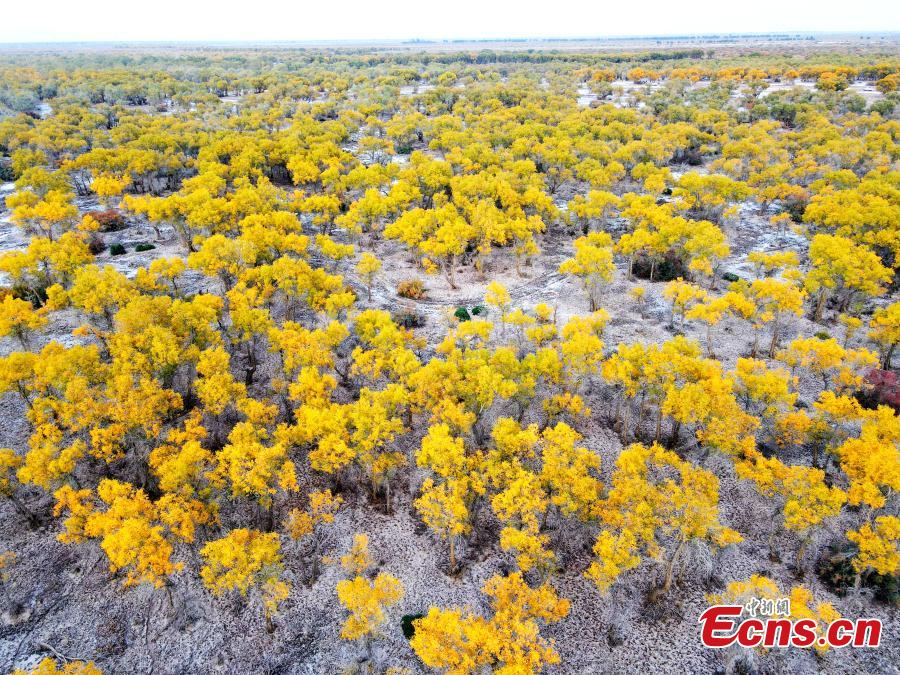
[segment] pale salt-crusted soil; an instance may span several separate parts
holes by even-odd
[[[267,634],[257,600],[215,599],[200,587],[198,554],[186,548],[177,552],[186,565],[170,595],[145,587],[125,590],[107,573],[105,558],[95,544],[72,546],[57,542],[58,520],[37,531],[29,530],[7,500],[0,504],[0,547],[19,556],[3,586],[0,632],[0,670],[32,665],[45,656],[90,659],[108,673],[339,673],[360,661],[363,648],[338,639],[343,614],[334,592],[342,570],[330,563],[310,588],[303,584],[308,572],[299,551],[287,546],[284,559],[295,588],[277,616],[275,632]],[[882,647],[874,650],[833,650],[823,656],[799,650],[756,655],[753,660],[761,673],[895,673],[900,662],[896,611],[865,597],[838,599],[810,572],[799,578],[792,560],[797,541],[780,539],[784,562],[770,561],[766,543],[772,525],[771,508],[746,482],[738,482],[728,461],[715,455],[703,458],[695,448],[686,454],[719,476],[722,520],[745,535],[745,541],[717,555],[690,549],[668,600],[652,606],[644,598],[661,571],[650,562],[624,577],[605,598],[582,574],[591,557],[592,532],[549,521],[562,570],[553,583],[572,602],[568,618],[542,631],[554,640],[562,661],[548,673],[714,673],[728,666],[738,654],[717,652],[700,647],[697,617],[708,604],[707,594],[721,591],[727,582],[764,572],[786,587],[802,582],[846,616],[877,616],[885,622]],[[461,547],[462,573],[448,577],[447,551],[410,510],[418,475],[398,478],[392,513],[387,516],[381,503],[371,504],[365,492],[345,492],[346,505],[327,534],[324,553],[333,558],[345,551],[355,532],[366,532],[379,569],[398,576],[406,590],[374,652],[377,663],[423,671],[400,631],[400,616],[425,612],[429,606],[468,606],[481,613],[490,610],[479,588],[491,575],[511,570],[514,561],[497,547],[499,528],[486,506],[478,512],[472,540]],[[398,280],[421,275],[409,253],[393,242],[374,241],[374,251],[385,262],[369,303],[351,271],[344,269],[365,305],[393,309],[408,305],[424,315],[426,323],[418,332],[434,344],[449,326],[448,310],[482,303],[486,284],[493,279],[505,284],[519,307],[544,302],[556,307],[558,323],[587,312],[587,300],[578,284],[556,272],[560,262],[571,253],[570,238],[554,233],[541,242],[543,253],[518,276],[504,251],[495,256],[483,280],[469,267],[459,267],[457,291],[442,276],[426,277],[429,299],[418,303],[398,299],[394,290]],[[662,341],[672,337],[661,283],[627,281],[622,263],[602,302],[612,317],[605,335],[607,353],[620,341]],[[726,228],[734,252],[721,268],[751,279],[745,259],[748,251],[806,244],[793,235],[783,244],[749,204],[737,226]],[[104,236],[107,242],[125,242],[130,253],[112,258],[107,251],[97,258],[131,275],[155,257],[182,254],[173,237],[157,243],[151,228],[140,224]],[[601,455],[603,478],[607,480],[622,445],[607,425],[611,404],[602,386],[587,392],[593,415],[583,426],[584,443]],[[11,395],[0,399],[0,447],[26,448],[28,432],[22,402]],[[751,337],[745,326],[735,323],[715,328],[716,354],[727,368],[748,351]],[[57,314],[43,339],[73,343],[70,332],[80,321],[72,312]],[[810,545],[804,567],[811,568],[815,555],[846,528],[838,521]],[[19,248],[28,241],[0,215],[0,248]],[[226,527],[252,526],[251,513],[224,505],[222,517]],[[647,317],[642,319],[627,294],[634,282],[648,287]],[[803,317],[786,328],[782,342],[823,329]],[[302,489],[332,486],[324,476],[303,474]],[[52,509],[51,500],[36,490],[29,502],[36,511]],[[188,283],[191,291],[213,289],[210,281],[194,275]],[[802,382],[802,396],[807,402],[818,393],[815,382]],[[403,449],[419,444],[422,423],[403,442]],[[133,245],[141,240],[156,244],[154,251],[133,253]],[[705,336],[699,327],[689,325],[686,334],[702,342]],[[16,347],[9,339],[0,342],[3,355]]]

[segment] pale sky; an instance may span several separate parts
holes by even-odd
[[[888,32],[900,30],[900,0],[820,0],[816,1],[766,0],[547,0],[313,0],[2,0],[0,10],[0,43],[67,41],[246,41],[377,40],[551,37],[582,37],[777,32]]]

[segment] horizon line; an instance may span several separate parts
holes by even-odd
[[[57,46],[62,47],[81,46],[202,46],[206,45],[279,46],[288,45],[307,46],[427,45],[433,44],[487,43],[560,42],[586,42],[640,40],[671,40],[785,37],[850,36],[856,35],[900,38],[900,30],[829,31],[825,30],[774,30],[772,31],[734,32],[722,31],[697,33],[602,35],[594,36],[462,37],[430,38],[415,37],[391,38],[274,39],[232,39],[228,38],[176,39],[155,38],[142,40],[114,39],[30,40],[15,42],[0,42],[0,48],[11,47]]]

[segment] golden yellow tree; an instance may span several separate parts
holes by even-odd
[[[224,537],[209,542],[199,551],[206,562],[200,573],[205,585],[216,595],[231,591],[238,591],[245,597],[251,588],[258,590],[263,605],[268,631],[274,630],[272,619],[280,603],[289,596],[290,585],[281,579],[283,567],[278,533],[264,533],[254,530],[240,528],[232,530]]]
[[[482,591],[491,598],[493,616],[488,619],[471,613],[432,607],[426,616],[414,621],[415,634],[410,641],[412,648],[425,665],[456,675],[468,675],[486,667],[499,667],[500,672],[539,673],[546,667],[560,662],[552,641],[540,636],[540,622],[555,623],[569,614],[569,601],[558,597],[553,587],[548,584],[533,589],[525,583],[520,572],[505,577],[494,576],[485,583]]]
[[[386,611],[403,599],[404,590],[402,583],[392,575],[382,572],[370,580],[361,575],[372,565],[368,552],[368,538],[364,535],[356,535],[351,551],[342,558],[342,564],[347,572],[356,576],[338,582],[336,590],[340,604],[350,612],[341,629],[341,638],[348,640],[364,640],[367,654],[370,661],[372,657],[372,643],[387,620]]]
[[[590,311],[596,311],[599,307],[600,297],[603,287],[611,282],[615,268],[613,261],[611,236],[604,232],[590,232],[586,236],[576,239],[574,243],[575,255],[561,264],[559,270],[562,274],[571,274],[579,277],[588,295]]]

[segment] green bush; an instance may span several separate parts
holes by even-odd
[[[472,319],[466,307],[458,307],[454,313],[454,316],[460,321],[468,321]]]
[[[471,314],[477,316],[482,316],[487,315],[488,311],[485,307],[480,305],[476,305],[472,310]]]
[[[115,243],[110,246],[109,250],[112,256],[116,256],[125,254],[126,252],[125,246],[119,243]]]
[[[156,248],[153,244],[142,242],[136,245],[135,250],[137,252],[142,252],[152,250]]]
[[[838,596],[842,597],[855,585],[856,574],[851,562],[858,552],[858,548],[852,544],[847,545],[837,544],[827,548],[817,562],[816,572],[821,581]],[[872,570],[861,573],[860,581],[862,585],[873,590],[875,598],[892,606],[897,606],[900,601],[900,575],[882,575]]]
[[[830,334],[824,331],[818,331],[813,335],[817,338],[821,340],[827,340],[831,338]]]
[[[874,589],[876,599],[896,607],[900,604],[900,575],[882,575],[872,572],[865,576],[865,585]]]
[[[770,106],[770,114],[772,118],[780,122],[785,126],[790,128],[794,126],[796,120],[797,110],[797,106],[793,104],[779,101]]]
[[[856,574],[852,566],[852,559],[858,550],[854,547],[841,548],[834,545],[828,549],[818,561],[816,571],[823,583],[839,596],[843,596],[854,584]]]
[[[869,112],[878,112],[883,117],[890,117],[893,113],[895,105],[894,102],[886,99],[882,99],[871,104],[869,108]]]

